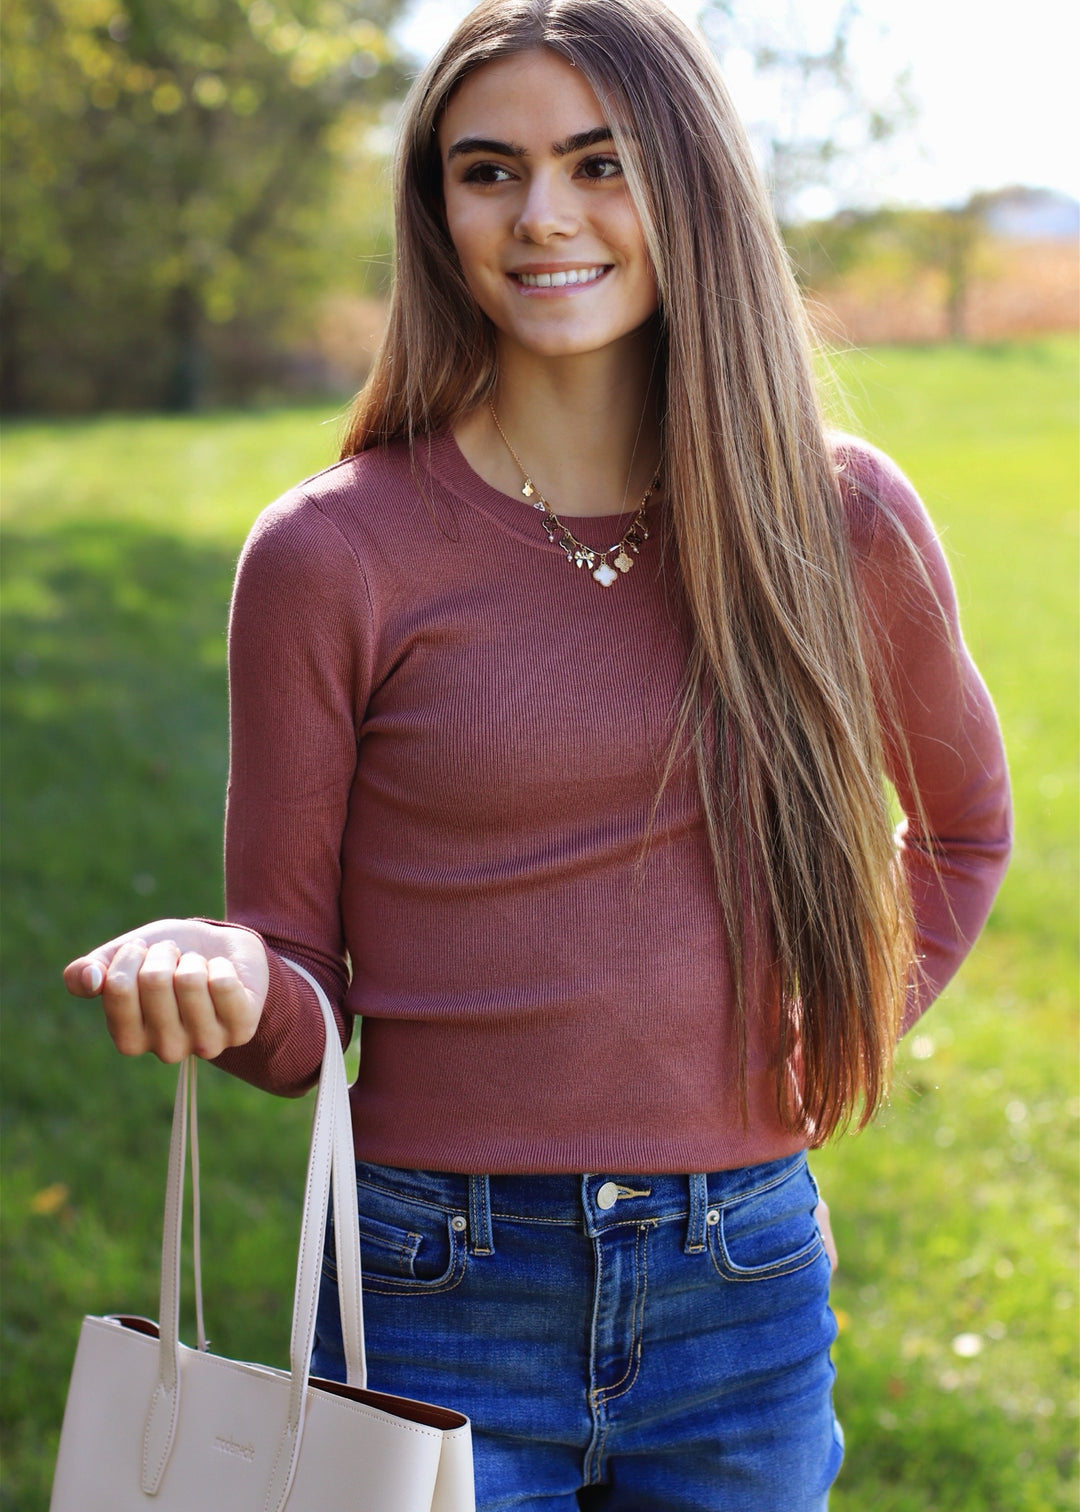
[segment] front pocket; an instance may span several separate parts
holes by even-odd
[[[708,1227],[710,1257],[719,1275],[730,1281],[767,1280],[797,1271],[813,1263],[825,1250],[813,1213],[819,1199],[804,1159],[794,1169],[778,1178],[775,1182],[719,1208],[719,1220]]]
[[[359,1221],[359,1234],[363,1269],[366,1274],[414,1278],[416,1256],[423,1242],[421,1233],[403,1230],[362,1214]]]
[[[359,1227],[363,1290],[373,1294],[431,1293],[445,1291],[457,1285],[463,1277],[467,1256],[466,1235],[455,1226],[456,1215],[436,1206],[403,1199],[390,1192],[358,1183]],[[333,1217],[331,1213],[323,1259],[323,1273],[336,1284],[337,1274]]]

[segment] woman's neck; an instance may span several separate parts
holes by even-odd
[[[493,404],[506,439],[501,436],[488,405],[479,406],[455,427],[455,436],[468,462],[484,480],[504,493],[517,495],[526,472],[557,514],[582,517],[608,515],[634,509],[657,473],[660,445],[653,367],[653,343],[638,342],[574,358],[545,359],[519,350],[500,352],[499,376]],[[520,458],[520,468],[509,448]]]

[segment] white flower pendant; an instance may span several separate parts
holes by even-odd
[[[606,561],[602,561],[592,572],[593,578],[603,586],[608,587],[618,579],[618,573]]]

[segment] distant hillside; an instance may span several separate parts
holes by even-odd
[[[1014,185],[994,193],[976,197],[972,204],[990,233],[1004,239],[1020,241],[1058,241],[1075,243],[1080,235],[1080,202],[1068,195],[1053,190]]]

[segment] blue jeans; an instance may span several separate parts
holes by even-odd
[[[478,1512],[823,1512],[842,1458],[842,1436],[832,1410],[830,1346],[837,1330],[828,1305],[830,1266],[815,1220],[816,1189],[802,1155],[707,1176],[466,1176],[357,1164],[370,1386],[455,1408],[472,1419]],[[331,1219],[312,1368],[317,1375],[344,1380]]]

